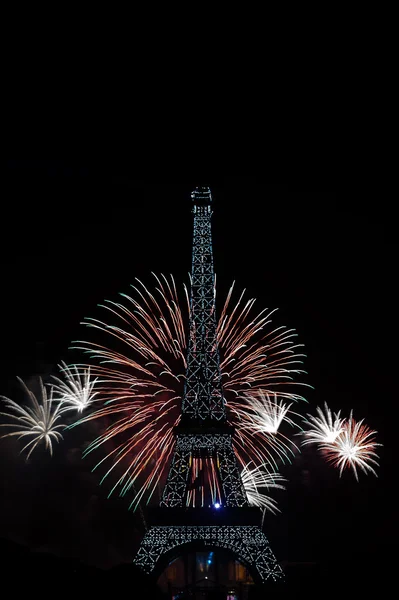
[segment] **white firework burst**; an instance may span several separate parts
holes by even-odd
[[[376,447],[383,445],[375,441],[376,431],[371,430],[368,426],[363,424],[364,420],[357,422],[353,418],[353,411],[351,411],[349,419],[344,425],[343,430],[336,438],[333,444],[325,444],[321,446],[323,453],[328,461],[340,470],[340,478],[345,468],[351,468],[358,482],[357,466],[366,474],[370,472],[377,476],[377,474],[372,465],[378,466],[377,460],[378,456],[375,451]]]
[[[58,365],[61,371],[65,376],[65,381],[54,375],[51,378],[57,382],[52,386],[59,396],[56,400],[60,402],[62,412],[73,410],[77,410],[78,413],[82,413],[92,402],[97,393],[92,391],[98,379],[90,380],[90,367],[79,371],[77,364],[69,367],[65,362],[61,361],[61,365]]]
[[[61,415],[60,404],[53,409],[53,390],[50,389],[49,397],[41,379],[39,378],[41,397],[40,402],[36,397],[34,393],[29,389],[21,378],[17,377],[28,397],[31,403],[31,407],[27,406],[21,406],[14,401],[4,396],[0,396],[5,401],[6,405],[10,412],[0,412],[0,414],[15,421],[10,423],[1,423],[0,427],[8,427],[18,429],[2,436],[4,438],[12,436],[18,436],[18,439],[26,438],[30,441],[22,448],[21,453],[27,449],[30,448],[26,458],[27,460],[35,448],[43,441],[51,456],[53,452],[52,442],[58,442],[64,436],[57,430],[66,427],[60,423],[56,424],[59,420]]]
[[[292,404],[287,404],[282,400],[277,398],[277,394],[269,394],[260,389],[250,393],[248,392],[241,396],[245,403],[242,411],[236,410],[244,421],[242,427],[251,429],[260,433],[271,434],[276,434],[282,422],[285,421],[294,427],[296,424],[288,417],[288,413],[296,414],[289,410]],[[247,419],[248,423],[244,423]]]
[[[288,415],[298,415],[289,409],[293,403],[287,404],[274,393],[268,393],[260,389],[250,391],[239,397],[240,402],[235,402],[233,407],[230,405],[230,409],[236,416],[236,420],[239,424],[237,428],[237,437],[236,444],[240,441],[243,433],[248,433],[251,437],[255,435],[259,436],[262,440],[266,440],[268,445],[276,452],[284,464],[286,461],[291,462],[290,456],[295,457],[295,452],[299,452],[299,449],[293,441],[278,430],[284,420],[292,426],[299,427]],[[267,462],[272,469],[278,469],[277,463],[274,458],[270,455]],[[262,443],[258,440],[253,442],[255,454],[257,444]],[[248,446],[248,441],[244,444]]]
[[[327,403],[324,403],[325,414],[319,406],[316,410],[319,416],[307,415],[308,419],[304,419],[304,422],[308,424],[309,428],[303,431],[302,434],[305,438],[301,445],[312,444],[333,444],[343,430],[345,419],[340,417],[340,412],[332,414],[331,410],[328,407]]]
[[[258,466],[252,467],[250,462],[242,468],[241,477],[250,505],[257,506],[275,514],[275,511],[280,512],[280,511],[277,507],[277,501],[265,494],[263,490],[267,491],[270,489],[285,489],[284,484],[287,480],[278,473],[274,472],[270,473],[263,468]]]

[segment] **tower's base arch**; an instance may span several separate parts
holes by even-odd
[[[198,549],[213,550],[222,549],[228,551],[234,555],[238,561],[247,567],[255,583],[262,584],[284,580],[284,574],[271,549],[267,537],[259,527],[252,525],[233,526],[225,525],[206,526],[194,525],[180,526],[176,525],[164,526],[157,525],[150,528],[146,533],[142,541],[138,552],[134,560],[134,564],[153,577],[157,577],[168,564],[178,556],[183,554],[190,546]]]

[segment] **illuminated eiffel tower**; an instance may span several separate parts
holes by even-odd
[[[232,443],[234,430],[227,422],[225,401],[223,392],[216,335],[215,290],[211,229],[212,197],[210,188],[198,186],[192,194],[194,221],[192,259],[190,313],[190,333],[187,355],[187,367],[180,425],[175,428],[175,447],[159,507],[153,510],[151,526],[145,534],[133,563],[149,574],[159,574],[174,559],[185,554],[191,548],[207,551],[221,549],[228,551],[249,570],[256,583],[283,580],[283,572],[271,549],[267,538],[259,525],[260,515],[258,508],[249,506]]]

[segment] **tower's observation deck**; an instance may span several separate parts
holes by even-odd
[[[195,205],[207,205],[211,204],[212,200],[212,195],[209,187],[198,187],[192,192],[191,197]]]

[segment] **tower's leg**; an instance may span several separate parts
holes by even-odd
[[[227,506],[238,507],[243,507],[248,506],[248,502],[246,494],[240,475],[232,443],[231,436],[223,436],[223,443],[219,443],[218,451],[219,471],[226,503]]]
[[[164,488],[161,501],[159,506],[176,507],[182,507],[186,493],[188,477],[190,468],[191,447],[183,444],[183,440],[177,436],[176,448],[175,449],[170,467],[166,484]]]

